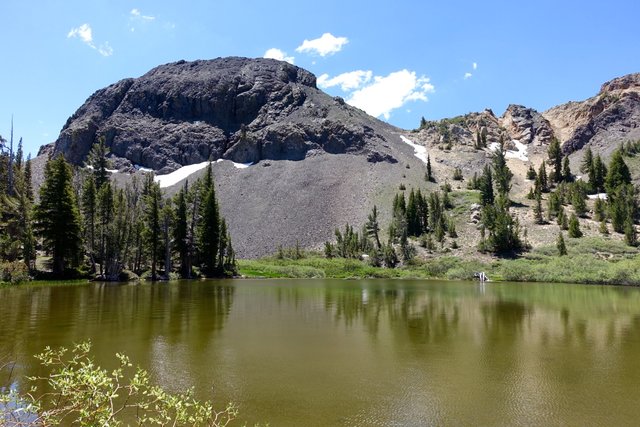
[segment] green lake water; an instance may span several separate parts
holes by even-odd
[[[96,360],[107,367],[114,365],[114,354],[121,351],[150,372],[154,381],[173,391],[193,386],[199,398],[213,399],[221,409],[228,400],[240,405],[240,421],[269,423],[273,426],[563,425],[638,425],[640,414],[640,289],[630,288],[551,284],[476,283],[396,280],[229,280],[140,284],[34,285],[0,289],[0,356],[17,362],[13,375],[18,378],[39,372],[34,356],[47,345],[60,346],[91,339]]]

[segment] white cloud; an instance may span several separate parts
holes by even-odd
[[[473,74],[469,72],[467,72],[464,74],[464,78],[465,80],[471,78]]]
[[[112,55],[113,53],[113,49],[107,41],[99,46],[98,51],[101,55],[107,57]]]
[[[267,50],[263,56],[265,58],[275,59],[278,60],[285,61],[291,64],[294,64],[294,59],[296,59],[292,56],[287,56],[287,54],[283,51],[279,49],[275,48],[271,48]]]
[[[71,29],[67,35],[67,38],[73,38],[77,37],[81,39],[85,43],[94,48],[92,41],[93,42],[92,30],[90,26],[86,23],[76,28]]]
[[[106,57],[113,55],[113,49],[108,42],[103,43],[99,46],[96,46],[93,40],[93,36],[92,29],[89,24],[85,23],[76,28],[72,28],[67,34],[67,38],[78,38],[84,43],[93,49],[98,51],[99,54]]]
[[[475,62],[474,61],[472,65],[474,71],[475,70],[477,69],[477,63]]]
[[[323,57],[340,51],[344,45],[348,43],[348,39],[345,37],[336,37],[329,33],[324,33],[322,36],[316,39],[310,40],[305,39],[301,45],[295,49],[296,51],[302,53],[308,53],[317,54]]]
[[[354,90],[371,81],[372,77],[372,71],[357,70],[350,72],[344,73],[329,79],[329,74],[323,74],[317,78],[317,83],[319,87],[325,89],[339,85],[344,92]]]
[[[142,15],[139,9],[135,8],[131,10],[130,15],[135,19],[139,19],[145,21],[151,21],[155,20],[155,16],[146,15]]]
[[[426,102],[428,99],[426,94],[434,92],[435,88],[430,82],[430,79],[425,77],[418,77],[415,72],[404,69],[391,73],[385,77],[378,76],[374,77],[373,82],[352,93],[346,102],[365,111],[369,114],[376,117],[382,116],[386,119],[389,119],[391,111],[395,109],[400,108],[408,102],[420,100]]]

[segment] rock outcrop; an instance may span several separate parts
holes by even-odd
[[[598,95],[581,102],[571,102],[552,108],[542,114],[550,122],[555,134],[563,145],[563,151],[567,154],[573,153],[588,144],[596,147],[605,154],[616,148],[620,142],[640,139],[640,72],[614,79],[602,85]]]
[[[112,154],[132,163],[166,173],[185,165],[222,158],[241,163],[257,162],[264,159],[279,160],[302,160],[310,151],[319,150],[330,153],[358,153],[366,155],[372,161],[395,161],[386,147],[389,135],[396,129],[346,104],[339,98],[333,98],[316,89],[316,77],[307,71],[284,62],[268,59],[234,58],[190,62],[181,61],[157,67],[139,78],[123,80],[94,93],[67,122],[55,144],[55,152],[62,152],[72,162],[81,164],[93,144],[103,137]]]
[[[537,146],[549,144],[554,135],[550,123],[539,113],[533,109],[518,105],[508,105],[508,107],[501,119],[502,125],[507,131],[511,139],[516,140],[524,144],[532,144]]]

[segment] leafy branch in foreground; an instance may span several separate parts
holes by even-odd
[[[89,355],[92,344],[85,342],[75,345],[71,351],[63,347],[56,349],[46,348],[44,352],[36,356],[44,366],[52,370],[47,377],[30,377],[31,382],[43,381],[47,383],[49,391],[39,392],[37,386],[32,386],[28,393],[20,394],[14,390],[0,394],[0,425],[25,426],[51,426],[63,423],[85,426],[119,426],[134,420],[137,425],[174,426],[226,426],[237,417],[237,408],[231,403],[222,411],[216,411],[210,401],[199,401],[194,398],[192,388],[183,393],[173,394],[151,384],[148,373],[140,368],[133,368],[128,356],[117,354],[118,368],[110,372],[98,366]]]

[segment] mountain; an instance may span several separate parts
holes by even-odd
[[[313,149],[332,154],[345,153],[365,154],[373,161],[394,161],[385,143],[395,129],[347,105],[339,98],[332,98],[317,89],[315,75],[290,64],[269,59],[232,58],[190,62],[182,61],[157,67],[139,78],[122,80],[93,94],[67,122],[55,144],[54,153],[62,152],[73,163],[81,163],[93,144],[102,137],[115,156],[140,166],[151,168],[160,173],[166,173],[185,165],[223,158],[240,163],[256,163],[262,160],[303,160]]]
[[[117,180],[125,180],[139,168],[151,168],[159,175],[187,177],[184,167],[212,160],[222,212],[227,219],[240,258],[272,254],[279,245],[320,248],[323,242],[333,238],[333,230],[347,223],[362,226],[374,205],[378,205],[382,225],[390,223],[390,201],[400,188],[420,188],[431,192],[447,182],[455,189],[464,190],[467,182],[453,180],[453,171],[460,168],[466,181],[490,162],[492,150],[501,139],[506,143],[510,167],[514,173],[512,198],[518,202],[513,211],[525,228],[533,222],[526,195],[532,183],[525,179],[529,164],[537,168],[546,159],[547,147],[553,138],[559,139],[575,174],[582,158],[582,149],[588,145],[606,158],[622,142],[640,139],[640,74],[627,75],[604,84],[596,96],[584,101],[567,103],[541,113],[525,106],[510,105],[501,117],[489,110],[437,121],[423,122],[419,129],[408,131],[393,127],[317,89],[314,74],[287,63],[269,59],[221,58],[207,61],[179,62],[159,66],[138,78],[126,79],[94,93],[66,123],[54,145],[43,150],[43,158],[58,153],[81,165],[92,145],[102,138],[110,149]],[[479,234],[473,212],[463,205],[455,212],[458,234],[469,238],[458,252],[474,252]],[[557,226],[538,226],[531,243],[550,243],[557,236]],[[424,182],[428,152],[437,183]],[[179,179],[165,190],[170,196],[182,185]],[[201,174],[202,170],[187,176],[191,182]]]

